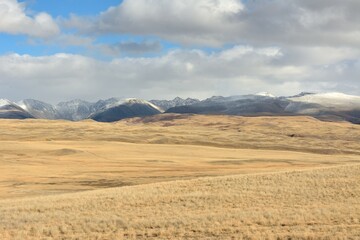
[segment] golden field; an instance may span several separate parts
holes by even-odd
[[[0,200],[0,239],[7,239],[205,239],[360,239],[360,165],[353,166],[326,168],[319,170],[310,170],[205,178],[127,187],[16,200]]]
[[[114,123],[99,123],[91,121],[74,122],[38,120],[0,120],[0,239],[114,239],[131,238],[246,239],[334,239],[359,239],[360,233],[360,126],[342,122],[324,122],[308,117],[269,117],[201,116],[165,114],[152,117],[129,119]]]

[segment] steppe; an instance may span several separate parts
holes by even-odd
[[[74,122],[41,120],[0,120],[0,239],[121,239],[125,238],[156,239],[360,239],[360,126],[344,122],[324,122],[308,117],[253,117],[185,115],[165,114],[151,117],[128,119],[113,123],[99,123],[91,121]]]

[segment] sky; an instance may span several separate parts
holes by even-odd
[[[6,0],[0,0],[0,97],[15,101],[31,98],[53,103],[74,99],[93,101],[113,97],[153,99],[171,99],[175,97],[193,97],[202,99],[216,95],[226,96],[257,93],[266,91],[278,96],[288,96],[303,92],[341,92],[360,96],[360,6],[360,1],[356,0],[159,0]]]

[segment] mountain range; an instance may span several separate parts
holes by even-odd
[[[184,99],[178,97],[172,100],[152,100],[148,101],[132,98],[128,99],[112,98],[105,100],[100,100],[94,103],[81,100],[74,100],[67,102],[63,102],[53,105],[36,100],[31,99],[23,100],[17,103],[4,99],[0,100],[0,118],[17,119],[35,118],[44,119],[61,119],[75,121],[87,119],[91,119],[102,122],[114,122],[125,118],[149,116],[164,113],[193,114],[216,114],[250,116],[277,116],[306,115],[315,117],[322,120],[333,121],[348,121],[353,123],[360,124],[360,97],[341,93],[301,93],[295,96],[277,97],[269,93],[263,92],[263,93],[225,97],[221,96],[214,96],[201,101],[197,99],[190,98]]]
[[[19,116],[18,119],[30,118],[47,119],[55,120],[56,119],[60,119],[74,121],[78,121],[86,119],[93,119],[102,122],[114,122],[125,118],[147,116],[157,114],[164,112],[162,109],[147,101],[138,99],[129,99],[112,98],[105,100],[100,100],[94,103],[89,102],[78,99],[66,102],[61,102],[56,105],[52,105],[38,100],[30,99],[23,100],[17,103],[10,102],[9,100],[2,100],[5,105],[17,106],[17,109],[21,109],[23,112],[28,114],[28,116]],[[3,111],[3,115],[0,118],[16,118],[11,110],[7,112]]]
[[[353,123],[360,124],[360,97],[341,93],[334,92],[332,93],[301,93],[295,96],[281,97],[276,97],[270,94],[264,93],[252,95],[246,95],[226,97],[219,96],[209,98],[196,104],[171,108],[166,111],[168,113],[173,113],[212,114],[236,115],[249,116],[267,116],[280,115],[278,116],[305,115],[315,117],[322,120],[333,121],[348,121]]]

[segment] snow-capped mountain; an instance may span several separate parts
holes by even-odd
[[[17,103],[20,107],[28,112],[33,116],[36,118],[43,119],[55,119],[59,118],[58,113],[56,109],[53,105],[40,101],[32,99],[27,99],[21,101]]]
[[[331,92],[331,93],[309,94],[297,97],[293,97],[289,98],[288,99],[294,102],[299,102],[311,104],[317,104],[322,106],[322,108],[327,108],[332,110],[343,111],[356,110],[360,110],[360,97],[336,92]]]
[[[96,121],[103,122],[113,122],[118,121],[122,119],[134,117],[140,117],[154,115],[162,113],[162,109],[147,101],[138,99],[130,98],[132,99],[126,99],[122,101],[121,100],[116,103],[113,103],[107,106],[98,112],[90,116],[90,118]]]
[[[194,104],[192,105],[176,107],[168,109],[167,112],[172,113],[184,113],[207,114],[213,114],[236,115],[266,115],[279,114],[283,112],[283,108],[287,105],[287,101],[279,98],[273,97],[273,95],[267,94],[254,94],[252,95],[242,95],[226,97],[219,96],[215,96]]]
[[[308,93],[304,92],[294,96],[284,97],[276,97],[269,93],[265,92],[249,95],[242,95],[226,97],[220,96],[214,96],[202,101],[195,99],[187,98],[189,99],[176,98],[173,100],[153,100],[150,102],[144,100],[132,98],[128,99],[112,98],[105,100],[100,100],[94,103],[81,100],[76,100],[60,103],[54,106],[40,101],[29,99],[16,103],[4,99],[0,100],[0,118],[13,118],[20,119],[29,118],[64,119],[75,121],[91,118],[98,121],[111,122],[125,118],[146,116],[162,113],[164,108],[169,113],[219,114],[230,115],[255,116],[270,115],[280,116],[287,115],[306,115],[315,117],[324,120],[329,120],[333,121],[344,120],[354,123],[360,123],[360,97],[339,93]]]
[[[116,105],[120,103],[118,102],[122,102],[125,101],[120,98],[109,98],[111,99],[101,100],[97,101],[96,103],[92,104],[91,109],[92,114],[93,114],[101,110],[103,110],[111,107]]]
[[[176,107],[168,109],[166,112],[171,113],[184,113],[207,114],[241,115],[244,116],[267,115],[307,115],[326,120],[344,120],[356,123],[360,123],[360,97],[348,95],[341,93],[324,93],[320,94],[308,93],[302,93],[298,95],[289,97],[275,97],[274,95],[266,93],[259,93],[261,94],[233,96],[229,97],[215,96],[200,102],[192,105]]]
[[[78,121],[89,118],[110,109],[120,106],[127,106],[132,112],[126,114],[130,116],[132,115],[136,116],[149,115],[153,113],[163,112],[160,108],[149,102],[143,100],[137,99],[129,99],[111,98],[106,100],[100,100],[94,103],[89,102],[81,100],[74,100],[66,102],[62,102],[54,106],[40,101],[29,99],[20,101],[18,107],[22,109],[25,112],[27,112],[36,118],[45,119],[61,119],[74,121]],[[150,111],[149,109],[155,109],[154,111]],[[144,109],[140,109],[142,105]],[[5,100],[3,100],[4,104],[5,106]],[[124,117],[120,117],[121,119]]]
[[[58,118],[61,119],[77,121],[82,120],[86,118],[92,113],[91,110],[92,103],[78,99],[66,102],[62,102],[56,105],[55,107],[58,113]]]
[[[308,94],[300,96],[292,97],[288,98],[289,102],[288,106],[286,107],[285,112],[294,113],[292,114],[310,115],[321,119],[332,120],[337,120],[341,119],[355,123],[360,123],[360,97],[336,92],[330,93]]]
[[[194,104],[200,102],[200,100],[192,98],[182,99],[184,98],[177,97],[172,100],[154,100],[148,101],[159,107],[163,110],[165,111],[171,108],[181,106],[193,105]]]
[[[15,103],[10,101],[6,99],[0,99],[0,118],[7,119],[21,119],[34,118],[34,116],[33,116],[28,112]]]

